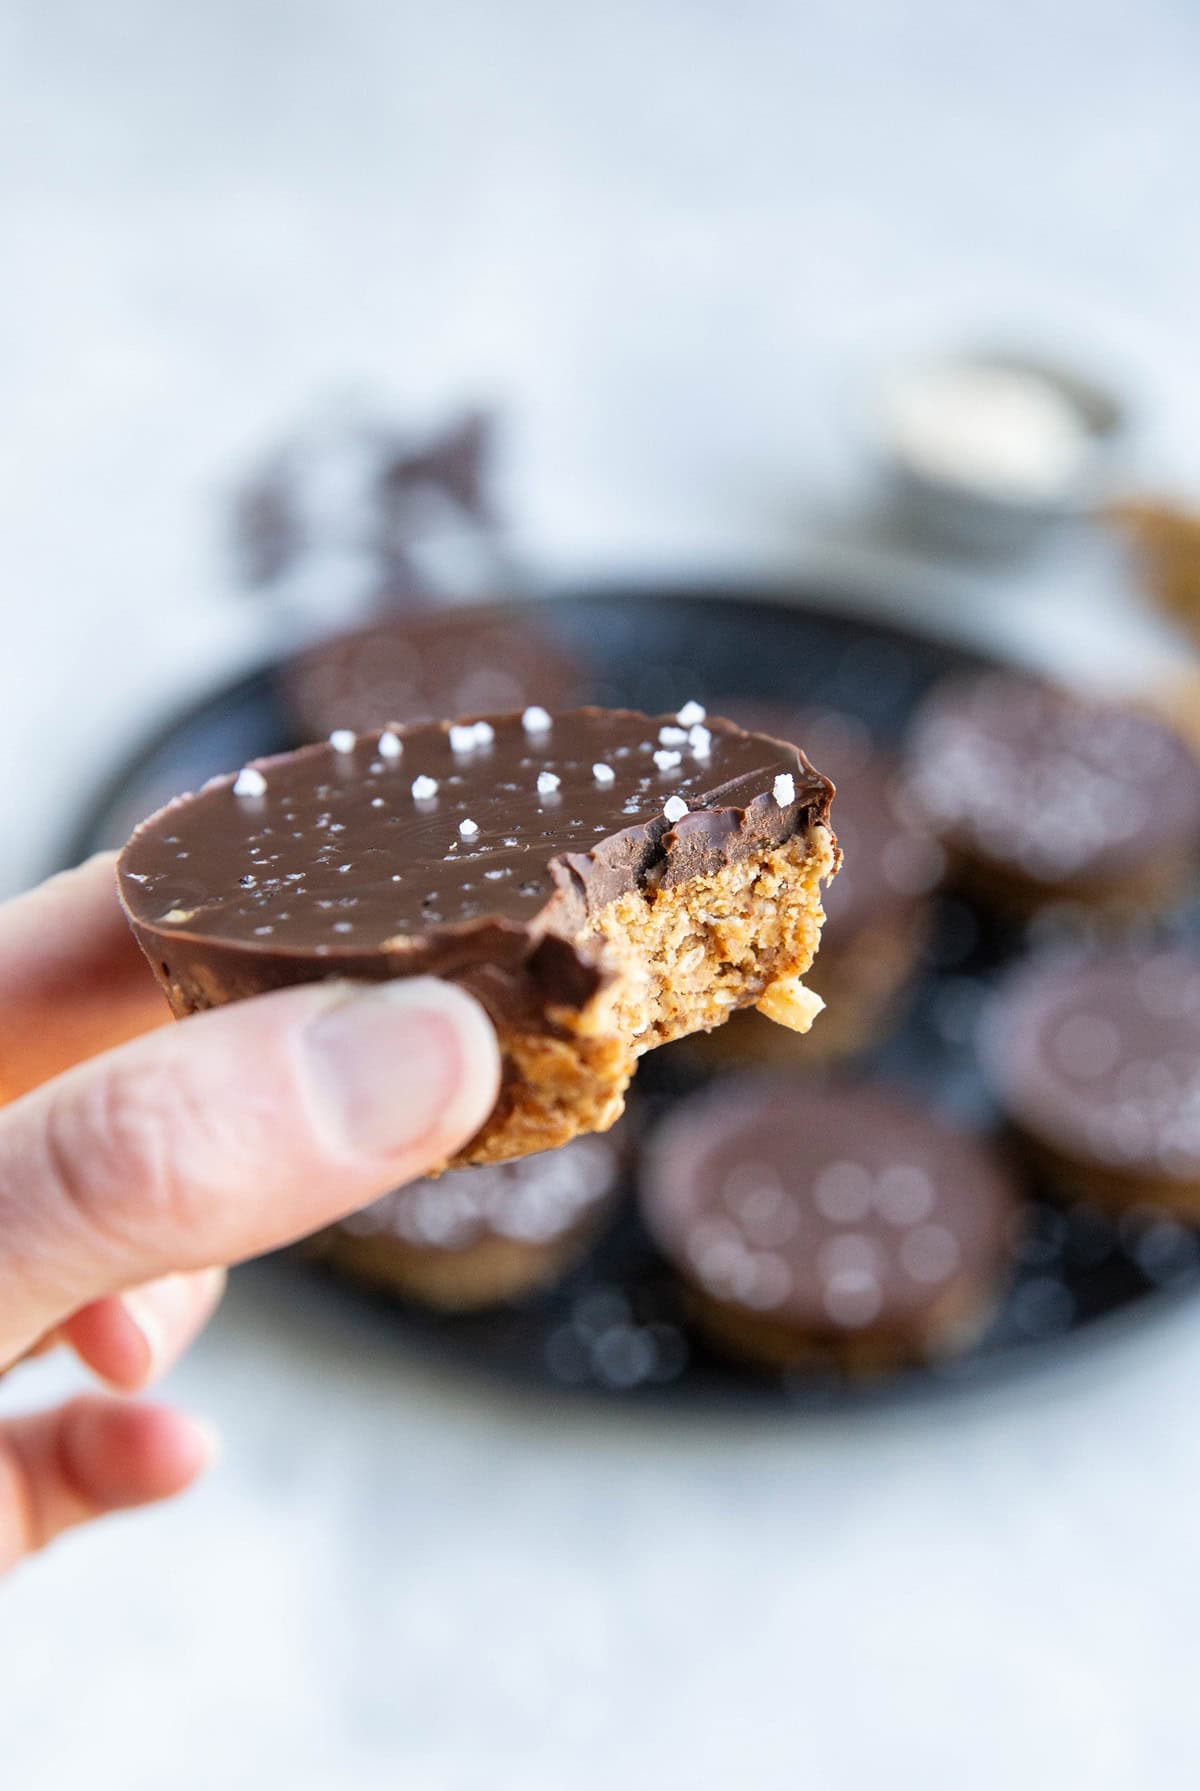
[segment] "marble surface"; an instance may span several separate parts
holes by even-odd
[[[47,863],[86,786],[173,701],[261,652],[275,624],[230,596],[218,529],[231,473],[316,395],[349,383],[418,413],[486,394],[507,409],[506,494],[515,546],[548,580],[654,569],[806,574],[1097,683],[1141,683],[1170,669],[1174,645],[1140,617],[1105,546],[1077,536],[1020,572],[937,565],[906,548],[870,510],[854,413],[874,367],[910,345],[1005,333],[1102,364],[1138,406],[1128,474],[1200,488],[1195,72],[1200,16],[1181,0],[967,8],[953,2],[611,6],[292,0],[164,8],[143,0],[14,0],[0,12],[0,210],[4,214],[0,717],[9,790],[0,890],[22,887]],[[1198,1764],[1193,1725],[1200,1310],[1187,1306],[1009,1387],[848,1416],[704,1421],[518,1398],[410,1361],[383,1330],[259,1270],[246,1275],[171,1389],[224,1426],[224,1466],[185,1502],[71,1539],[11,1581],[0,1600],[0,1781],[26,1791],[348,1785],[428,1791],[645,1787],[1059,1786],[1191,1788]],[[74,1384],[66,1365],[48,1361],[3,1384],[0,1411],[38,1402]]]

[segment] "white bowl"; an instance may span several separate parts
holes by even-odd
[[[1113,391],[1066,365],[1023,354],[981,350],[904,363],[879,382],[869,422],[872,451],[888,477],[896,505],[910,528],[955,548],[997,554],[1024,552],[1054,526],[1095,509],[1106,488],[1114,448],[1128,428],[1127,406]]]

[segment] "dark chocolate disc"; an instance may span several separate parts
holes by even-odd
[[[483,619],[468,610],[421,617],[388,616],[314,645],[285,663],[278,677],[300,736],[314,740],[342,727],[361,731],[393,724],[519,710],[534,702],[552,710],[573,706],[587,697],[583,671],[567,653],[543,635],[534,622],[511,616]]]
[[[804,1332],[836,1333],[917,1323],[950,1288],[998,1273],[1007,1261],[1016,1196],[1005,1172],[978,1140],[950,1128],[921,1107],[879,1088],[818,1088],[766,1077],[749,1078],[705,1091],[678,1106],[653,1138],[642,1176],[644,1214],[655,1239],[686,1280],[711,1299]]]
[[[985,1061],[996,1093],[1015,1122],[1032,1136],[1081,1165],[1145,1176],[1193,1180],[1200,1176],[1200,955],[1180,948],[1145,952],[1122,952],[1092,959],[1034,963],[1015,975],[999,998],[984,1037]]]
[[[596,1134],[575,1139],[560,1149],[513,1161],[452,1171],[435,1180],[423,1179],[396,1190],[342,1222],[338,1229],[359,1238],[401,1242],[412,1247],[449,1252],[464,1250],[489,1237],[533,1245],[549,1243],[572,1232],[584,1219],[612,1195],[620,1181],[623,1164],[618,1137]]]
[[[1032,678],[1000,672],[946,684],[927,701],[910,734],[910,789],[946,842],[1044,886],[1111,880],[1159,850],[1184,848],[1200,840],[1200,767],[1183,741],[1151,717],[1114,704],[1093,703]]]

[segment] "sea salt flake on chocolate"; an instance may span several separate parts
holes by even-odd
[[[537,778],[537,790],[539,794],[550,794],[555,792],[560,788],[561,780],[557,774],[544,770]]]
[[[897,1162],[884,1167],[877,1176],[873,1192],[873,1199],[876,1210],[885,1221],[898,1227],[916,1224],[928,1216],[936,1203],[936,1191],[934,1183],[928,1172],[918,1165]]]
[[[664,804],[663,813],[668,821],[673,824],[682,819],[688,812],[688,807],[686,802],[678,796],[673,796]]]
[[[596,782],[603,785],[612,785],[615,781],[615,770],[605,762],[598,762],[592,765],[593,776]]]
[[[451,749],[457,756],[472,752],[477,744],[474,724],[455,724],[450,726],[448,736]]]
[[[480,747],[492,744],[495,739],[495,730],[491,724],[481,719],[474,724],[475,743]]]
[[[356,735],[352,730],[342,728],[333,730],[329,736],[329,743],[336,752],[343,754],[350,753],[354,749],[356,742]]]
[[[262,772],[253,767],[246,766],[238,774],[233,785],[234,796],[245,797],[262,797],[267,791],[267,781]]]
[[[769,1310],[783,1304],[791,1293],[793,1285],[793,1276],[786,1262],[780,1257],[769,1252],[759,1252],[752,1259],[752,1270],[748,1285],[744,1289],[742,1297],[747,1305],[755,1310]]]
[[[846,1268],[835,1271],[824,1284],[822,1298],[827,1316],[838,1326],[853,1329],[864,1326],[877,1316],[883,1305],[883,1290],[876,1276],[866,1269]]]
[[[903,1238],[900,1245],[900,1260],[907,1274],[917,1282],[928,1285],[948,1279],[958,1267],[961,1253],[954,1235],[944,1226],[937,1224],[926,1224],[918,1227]]]
[[[432,799],[437,793],[438,787],[438,780],[425,775],[420,775],[412,783],[411,792],[414,799],[418,801],[424,801]]]
[[[552,723],[551,715],[540,705],[530,705],[523,712],[521,719],[523,729],[528,733],[534,734],[543,733],[550,730]]]
[[[685,728],[667,725],[660,728],[658,738],[661,745],[669,747],[681,746],[688,741],[688,733]]]
[[[382,759],[396,760],[402,755],[403,745],[398,736],[391,730],[386,730],[380,734],[377,744],[377,749]]]
[[[681,753],[677,750],[658,749],[653,755],[655,765],[662,771],[673,769],[679,766],[681,762]]]
[[[780,773],[774,780],[772,791],[775,801],[780,807],[784,807],[795,801],[796,795],[795,783],[793,775],[789,773]]]
[[[811,1196],[816,1209],[833,1224],[850,1224],[859,1222],[866,1217],[871,1205],[872,1177],[867,1168],[858,1162],[839,1158],[822,1166],[812,1185]]]
[[[459,823],[458,830],[461,837],[465,839],[475,838],[479,832],[478,824],[472,819],[466,818]]]
[[[693,700],[684,704],[677,714],[677,720],[684,728],[690,728],[706,721],[706,707]]]

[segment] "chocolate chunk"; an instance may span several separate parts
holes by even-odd
[[[380,473],[380,490],[387,522],[402,530],[401,547],[404,543],[403,518],[404,501],[411,493],[429,490],[440,492],[461,507],[464,512],[484,522],[495,521],[489,484],[494,451],[495,418],[486,413],[474,410],[451,422],[441,435],[418,447],[395,448],[383,460]]]
[[[492,419],[476,411],[450,421],[440,432],[420,440],[405,439],[388,418],[338,405],[324,408],[279,447],[246,479],[234,497],[231,520],[237,568],[245,583],[292,594],[320,592],[328,607],[374,597],[409,604],[446,586],[435,568],[449,546],[451,563],[496,558],[490,535],[496,521],[487,493],[492,457]]]

